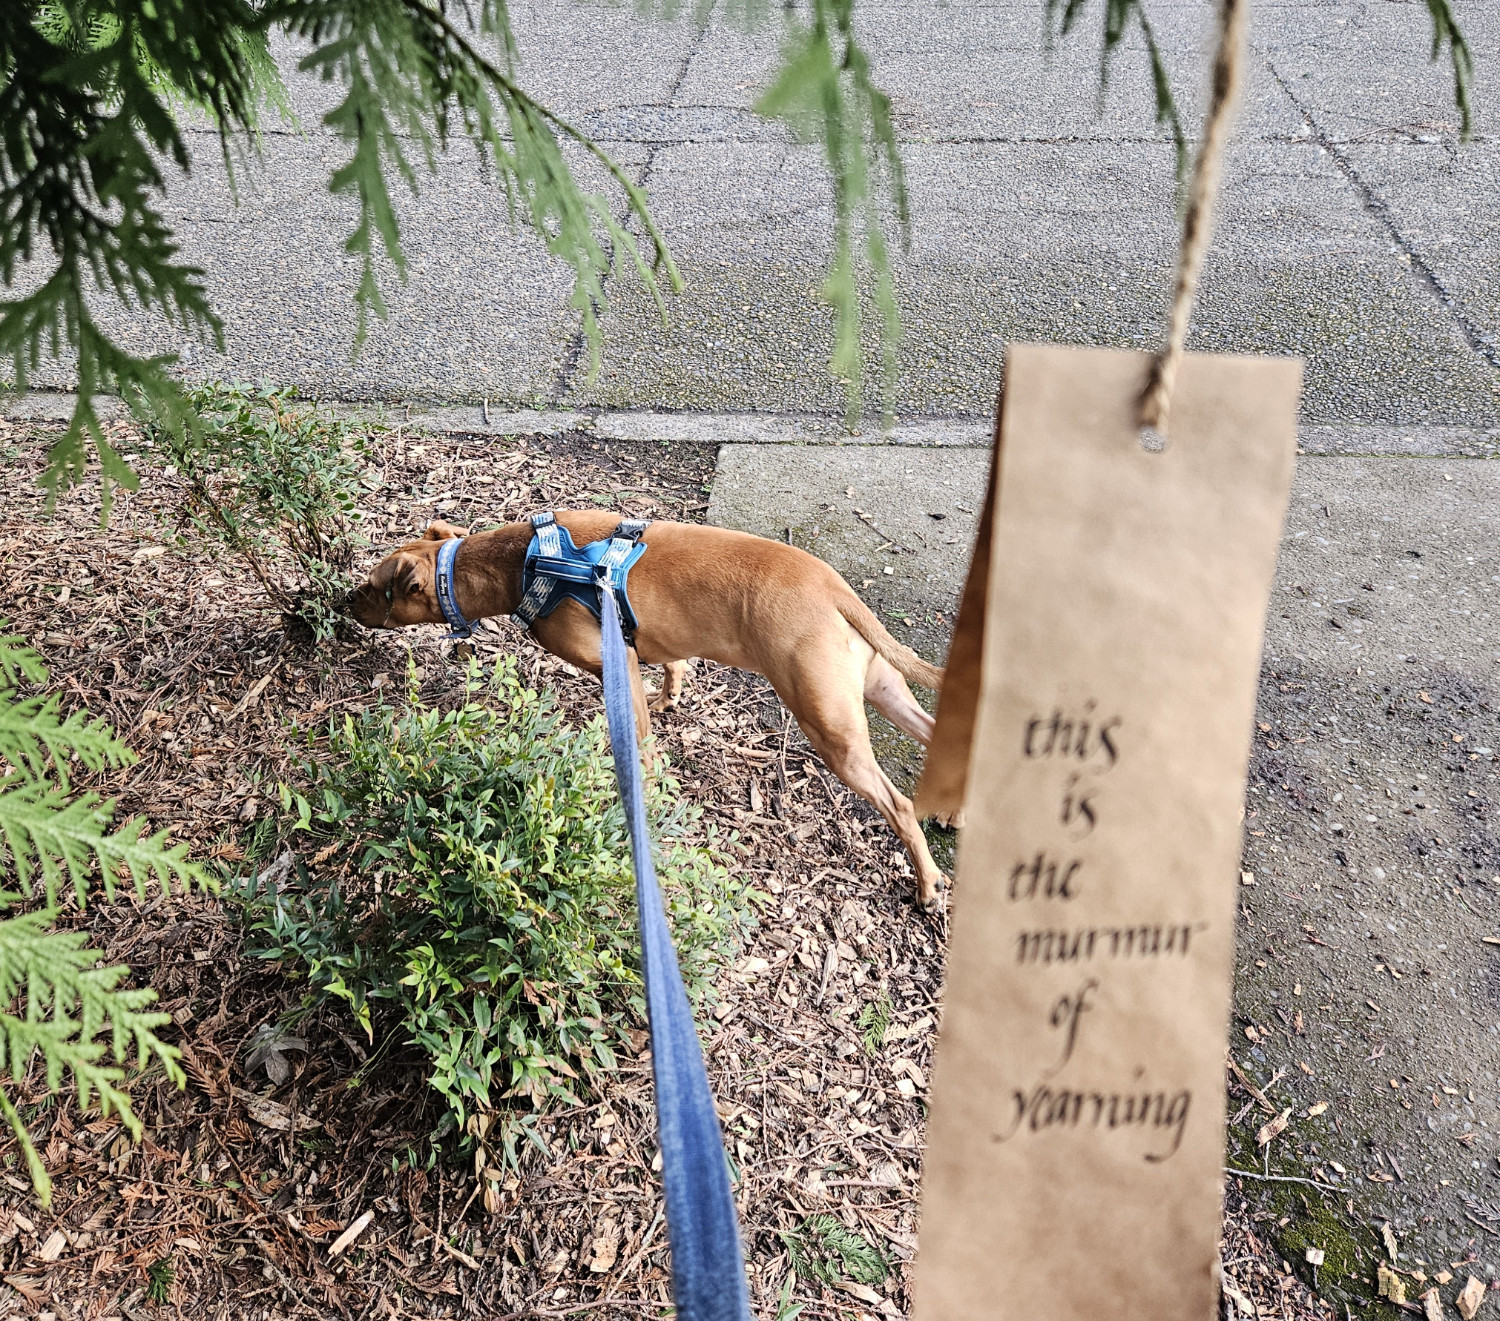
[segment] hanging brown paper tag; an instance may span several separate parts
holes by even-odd
[[[1150,360],[1145,354],[1023,345],[1009,348],[986,554],[975,553],[963,625],[983,630],[978,690],[943,692],[943,707],[976,706],[967,775],[967,831],[961,841],[944,1014],[933,1079],[915,1296],[917,1320],[1207,1321],[1214,1315],[1222,1157],[1224,1044],[1229,1002],[1240,818],[1265,612],[1291,477],[1301,366],[1297,361],[1189,355],[1175,384],[1170,445],[1155,454],[1141,448],[1137,405]],[[940,713],[934,765],[947,737]]]

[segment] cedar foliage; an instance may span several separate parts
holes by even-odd
[[[96,966],[102,952],[87,947],[85,932],[54,930],[64,885],[70,883],[80,908],[97,873],[108,897],[126,875],[140,894],[153,875],[161,885],[202,879],[199,869],[186,859],[186,844],[168,845],[164,831],[149,835],[138,818],[111,829],[114,804],[91,792],[72,792],[66,773],[70,760],[93,772],[123,766],[135,758],[107,724],[79,712],[62,717],[57,695],[21,695],[21,686],[44,683],[48,674],[38,655],[14,635],[0,635],[0,883],[0,947],[0,1111],[18,1141],[39,1197],[47,1204],[51,1185],[11,1093],[39,1059],[50,1093],[70,1075],[82,1110],[97,1098],[102,1115],[116,1114],[137,1138],[142,1128],[120,1083],[133,1053],[139,1068],[156,1059],[171,1079],[182,1082],[176,1051],[155,1033],[170,1017],[149,1008],[157,996],[151,989],[123,986],[129,968]],[[40,900],[41,906],[13,913],[20,905]]]

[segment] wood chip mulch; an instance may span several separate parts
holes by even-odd
[[[252,957],[230,907],[211,895],[152,892],[64,915],[162,996],[190,1077],[185,1092],[148,1073],[131,1086],[147,1135],[135,1145],[117,1122],[80,1116],[67,1095],[50,1102],[36,1069],[13,1091],[56,1186],[51,1210],[38,1208],[12,1143],[0,1143],[0,1312],[74,1318],[531,1317],[661,1317],[670,1301],[665,1235],[656,1180],[649,1062],[632,1058],[587,1105],[544,1121],[547,1154],[526,1147],[494,1214],[483,1207],[469,1157],[427,1141],[443,1110],[410,1049],[370,1049],[344,1016],[329,1009],[297,1028],[308,1043],[283,1086],[246,1072],[247,1042],[301,1000],[290,973]],[[794,1282],[787,1300],[809,1318],[905,1317],[916,1236],[925,1092],[939,1007],[946,923],[915,912],[905,855],[877,815],[826,772],[760,678],[699,662],[677,712],[656,719],[656,735],[682,783],[771,902],[722,981],[704,1042],[738,1185],[756,1315],[777,1318],[790,1272],[788,1239],[812,1216],[831,1215],[876,1248],[890,1267],[882,1284]],[[0,422],[0,614],[41,651],[65,700],[109,719],[142,759],[90,784],[228,868],[244,868],[242,841],[288,768],[288,737],[377,702],[414,656],[429,700],[453,693],[461,669],[437,629],[356,635],[313,652],[290,643],[246,573],[182,531],[180,488],[121,423],[117,443],[140,457],[145,489],[121,497],[102,531],[95,486],[64,496],[51,516],[34,482],[52,434],[41,424]],[[482,521],[595,502],[632,515],[702,518],[714,457],[711,447],[617,445],[582,434],[508,440],[395,433],[380,435],[363,528],[375,549],[419,533],[430,517]],[[1279,1260],[1240,1194],[1231,1189],[1224,1260],[1261,1318],[1332,1317]],[[577,720],[599,710],[598,689],[506,625],[491,626],[480,655],[513,649]],[[889,1012],[883,1035],[860,1025],[870,1005]],[[335,1257],[330,1247],[361,1222],[360,1234]]]

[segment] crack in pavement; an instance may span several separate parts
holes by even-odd
[[[1405,258],[1416,284],[1434,297],[1450,316],[1468,345],[1491,366],[1500,371],[1500,348],[1495,335],[1486,332],[1469,317],[1460,300],[1447,287],[1419,250],[1401,231],[1388,205],[1369,184],[1365,182],[1338,143],[1326,133],[1311,109],[1295,92],[1268,55],[1262,55],[1266,67],[1311,130],[1312,139],[1326,152],[1353,188],[1366,212],[1382,227]]]
[[[647,103],[640,108],[664,110],[675,108],[676,97],[684,84],[693,61],[701,50],[716,4],[711,4],[702,8],[697,18],[697,30],[684,55],[663,101]],[[553,403],[559,403],[572,387],[585,344],[584,330],[581,324],[571,337],[554,383],[551,398]],[[644,192],[648,187],[656,157],[663,144],[652,144],[635,183]],[[615,254],[612,245],[607,252],[611,263],[599,283],[602,293],[613,267]],[[622,226],[628,221],[629,214],[628,200],[618,218]]]

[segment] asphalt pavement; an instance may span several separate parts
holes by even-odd
[[[748,32],[717,3],[664,23],[621,7],[534,0],[512,6],[524,85],[593,134],[646,188],[688,282],[665,327],[632,273],[609,281],[602,369],[591,376],[565,271],[510,220],[503,195],[466,150],[454,149],[401,209],[409,279],[386,274],[391,316],[353,356],[355,260],[342,248],[354,215],[325,185],[346,152],[320,124],[335,92],[299,74],[289,77],[299,127],[269,130],[233,193],[211,130],[194,131],[195,171],[171,184],[170,216],[226,320],[227,353],[213,354],[141,314],[101,306],[102,320],[137,348],[183,350],[194,373],[274,378],[325,396],[509,405],[839,414],[844,397],[826,370],[832,326],[819,297],[833,213],[820,154],[750,111],[771,75],[782,38],[779,8]],[[1455,0],[1475,56],[1476,137],[1460,144],[1447,63],[1430,63],[1426,6],[1394,0],[1259,2],[1254,8],[1249,79],[1193,337],[1194,347],[1306,355],[1306,420],[1495,428],[1500,414],[1500,10],[1485,0]],[[896,269],[904,326],[895,403],[900,416],[984,416],[995,394],[1002,343],[1015,337],[1148,348],[1160,337],[1176,241],[1172,147],[1152,126],[1149,77],[1138,37],[1127,38],[1101,94],[1096,63],[1101,5],[1047,58],[1040,0],[962,5],[865,0],[858,8],[877,77],[891,92],[912,196],[911,243]],[[1153,0],[1149,7],[1191,130],[1201,115],[1213,6]]]

